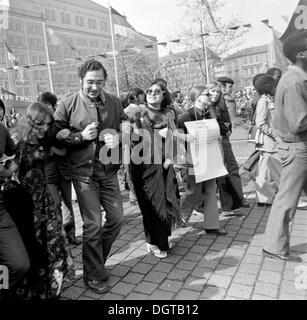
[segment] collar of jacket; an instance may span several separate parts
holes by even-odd
[[[300,74],[304,81],[307,81],[307,74],[304,70],[299,67],[295,65],[291,65],[287,68],[290,70],[296,71],[296,72]]]
[[[92,101],[86,96],[85,95],[82,89],[82,87],[79,92],[79,95],[81,99],[82,100],[89,105],[94,106],[95,106],[95,103]],[[106,100],[105,95],[106,94],[102,91],[101,90],[100,97],[99,95],[102,104],[105,105]]]

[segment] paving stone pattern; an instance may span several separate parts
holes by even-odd
[[[250,204],[250,209],[243,209],[238,212],[242,215],[228,217],[220,215],[221,225],[225,227],[228,233],[224,238],[206,234],[202,227],[202,215],[192,214],[188,228],[174,230],[170,239],[175,244],[166,259],[158,259],[152,254],[147,253],[146,248],[141,215],[138,207],[129,203],[127,191],[122,191],[124,204],[125,222],[118,238],[114,244],[109,258],[106,263],[110,276],[111,291],[105,294],[99,295],[93,293],[84,286],[82,278],[82,267],[81,246],[71,248],[76,267],[76,275],[75,279],[66,284],[60,299],[67,300],[243,300],[307,300],[306,280],[304,290],[302,283],[305,280],[299,277],[298,268],[307,268],[307,211],[297,211],[295,219],[291,226],[291,250],[299,254],[303,259],[302,264],[288,263],[262,257],[262,247],[265,228],[270,208],[258,208],[255,202],[254,186],[249,184],[244,186],[246,199]],[[77,234],[82,234],[82,221],[76,203],[75,208],[77,219]],[[234,152],[239,159],[241,150]],[[240,137],[237,132],[236,138]]]

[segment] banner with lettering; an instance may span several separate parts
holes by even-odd
[[[20,112],[24,112],[29,105],[34,102],[36,101],[28,97],[22,96],[20,96],[14,93],[10,92],[5,89],[1,87],[0,93],[0,97],[3,102],[8,109],[14,108]]]
[[[288,26],[286,30],[280,39],[283,44],[287,38],[292,35],[299,32],[306,31],[307,31],[307,0],[300,0],[295,10]]]

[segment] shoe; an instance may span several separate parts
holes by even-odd
[[[72,236],[67,236],[67,237],[69,244],[76,245],[76,246],[81,244],[82,242],[82,240],[77,238],[78,237]]]
[[[299,201],[298,206],[297,204],[297,209],[302,210],[307,210],[307,202],[305,201]]]
[[[257,205],[259,207],[271,207],[272,205],[273,204],[266,203],[262,203],[258,202]]]
[[[227,216],[234,216],[234,212],[232,211],[222,211],[221,214]]]
[[[267,257],[284,261],[301,262],[302,262],[302,258],[295,254],[290,253],[286,254],[274,254],[267,251],[263,249],[262,251],[264,256]]]
[[[241,207],[244,208],[250,208],[250,204],[245,200],[243,200],[242,203]]]
[[[169,250],[171,250],[172,249],[174,245],[173,242],[169,242],[168,244],[169,246]]]
[[[102,294],[107,292],[110,290],[110,286],[107,284],[106,280],[90,280],[92,281],[86,280],[84,278],[84,283],[88,289],[97,294]]]
[[[156,257],[162,259],[167,257],[167,252],[165,251],[161,251],[156,245],[152,245],[147,243],[147,250],[150,254],[152,252]]]
[[[190,218],[190,214],[188,217],[185,217],[183,214],[180,218],[181,218],[181,223],[180,227],[182,228],[186,228],[188,227],[188,223]]]
[[[206,233],[211,234],[216,234],[218,236],[223,236],[227,234],[227,231],[223,228],[219,228],[221,229],[205,229]]]

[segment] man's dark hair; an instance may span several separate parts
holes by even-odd
[[[38,102],[49,104],[51,104],[53,108],[55,108],[57,103],[57,96],[50,92],[44,92],[40,94],[38,98]]]
[[[93,71],[102,70],[104,75],[104,78],[107,79],[107,72],[103,65],[98,61],[94,59],[90,59],[86,61],[79,67],[78,71],[78,75],[81,80],[83,79],[88,71]]]
[[[279,68],[273,67],[269,69],[268,69],[266,73],[268,75],[273,76],[277,73],[282,74],[282,72]]]
[[[266,75],[266,73],[260,73],[256,75],[255,75],[252,81],[253,86],[255,87],[255,83],[259,77]]]
[[[234,80],[231,79],[231,78],[224,76],[220,77],[216,80],[219,82],[223,85],[225,86],[227,83],[232,84],[234,84]]]
[[[283,52],[286,57],[294,64],[295,64],[297,60],[296,58],[297,54],[307,49],[307,31],[303,31],[298,33],[297,33],[287,38],[283,46]]]
[[[263,75],[259,77],[258,78],[255,82],[255,88],[259,94],[260,95],[267,94],[271,94],[269,95],[273,96],[275,95],[276,83],[275,79],[272,76],[268,75]]]
[[[177,98],[177,95],[182,93],[181,92],[180,90],[175,90],[177,91],[173,91],[171,94],[171,95],[173,99]]]
[[[145,94],[145,93],[141,88],[135,87],[136,88],[131,88],[128,93],[127,98],[127,102],[128,104],[133,103],[134,103],[140,94]]]
[[[0,100],[0,109],[3,109],[3,118],[5,114],[5,106],[3,101],[2,100],[1,98]]]

